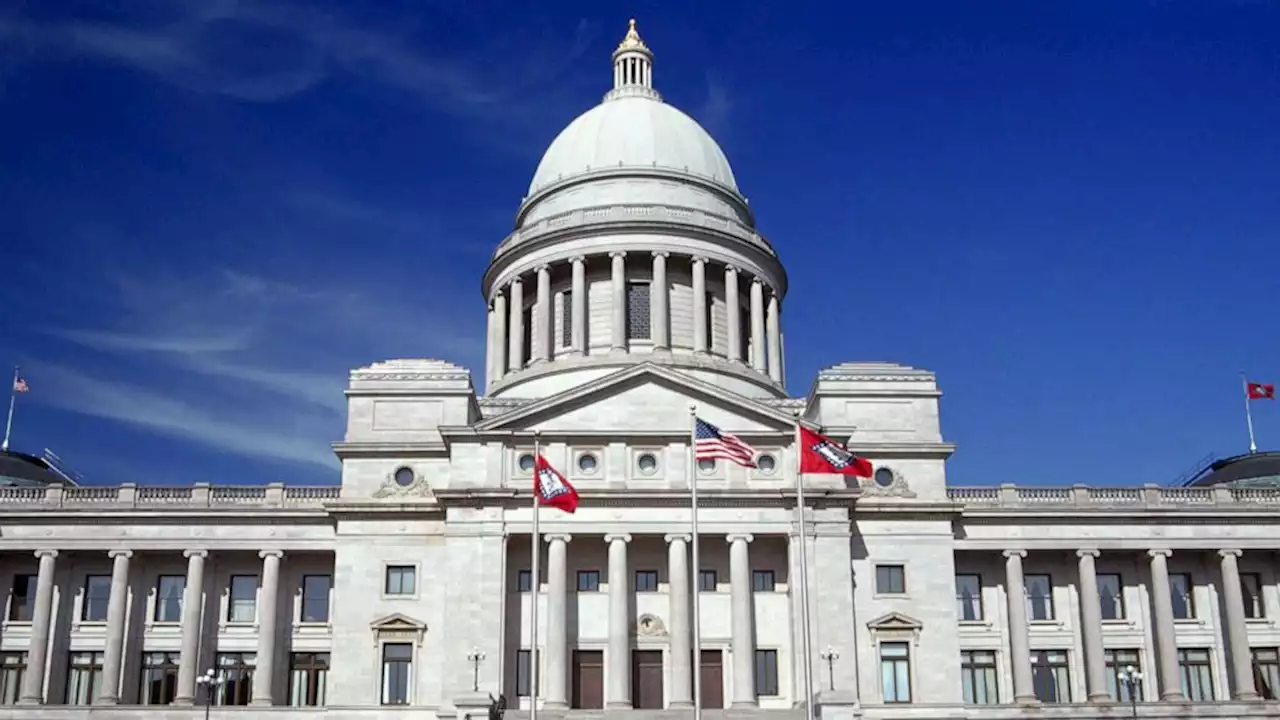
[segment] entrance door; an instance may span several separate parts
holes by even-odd
[[[662,709],[664,705],[663,689],[663,655],[661,650],[634,650],[632,654],[632,704],[634,709]]]
[[[717,709],[724,707],[723,651],[719,650],[703,650],[701,654],[700,673],[702,708]]]
[[[581,709],[603,709],[603,652],[598,650],[573,650],[572,688],[571,707]]]

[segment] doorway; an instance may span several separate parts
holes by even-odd
[[[577,709],[603,709],[603,652],[599,650],[574,650],[572,660],[572,688],[571,707]]]
[[[664,708],[663,665],[663,654],[661,650],[633,650],[632,655],[632,704],[634,709],[660,709]]]

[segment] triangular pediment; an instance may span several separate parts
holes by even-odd
[[[675,370],[651,364],[641,364],[529,404],[519,409],[479,423],[475,429],[480,431],[509,430],[556,432],[592,432],[625,434],[630,431],[686,432],[690,425],[690,405],[695,404],[700,418],[732,433],[770,433],[792,429],[794,417],[783,411]]]
[[[879,631],[911,631],[920,630],[923,626],[921,622],[909,616],[899,612],[892,612],[868,622],[868,628]]]
[[[400,613],[393,613],[377,620],[371,623],[371,629],[377,632],[414,631],[422,631],[426,629],[426,625],[410,617]]]

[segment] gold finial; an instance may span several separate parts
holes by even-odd
[[[636,20],[633,18],[629,20],[629,27],[627,32],[623,39],[618,46],[617,51],[632,50],[649,50],[644,42],[640,37],[636,28]]]

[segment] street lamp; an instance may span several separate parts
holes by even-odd
[[[202,675],[196,678],[197,686],[204,691],[206,712],[205,710],[205,720],[208,720],[215,695],[217,691],[226,681],[224,677],[218,676],[211,667]]]
[[[486,657],[485,653],[478,648],[474,648],[468,653],[467,658],[473,665],[473,692],[478,692],[478,687],[479,669],[480,663],[484,661]]]
[[[834,671],[833,667],[834,663],[840,656],[839,652],[833,647],[829,645],[820,653],[820,657],[828,664],[829,689],[834,691]]]
[[[1132,717],[1137,719],[1137,712],[1136,708],[1137,696],[1141,688],[1141,683],[1144,678],[1143,674],[1136,668],[1132,665],[1128,665],[1117,674],[1117,679],[1127,690],[1130,698]]]

